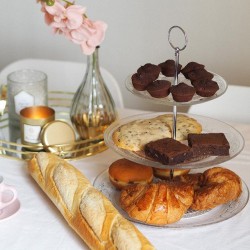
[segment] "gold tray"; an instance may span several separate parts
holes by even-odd
[[[87,157],[98,153],[108,149],[104,142],[103,136],[91,139],[85,140],[77,139],[75,143],[71,144],[49,145],[50,149],[52,149],[53,153],[56,154],[65,159],[77,159]],[[0,137],[0,156],[2,156],[22,160],[26,160],[30,159],[33,155],[37,153],[36,148],[32,146],[25,145],[18,142],[12,142],[7,139],[9,136],[9,125],[8,114],[6,110],[0,121],[0,135],[4,136],[4,139]],[[55,119],[65,121],[70,123],[69,111],[70,111],[71,100],[72,100],[74,93],[68,92],[54,91],[48,92],[48,105],[54,109],[56,114]],[[43,149],[46,151],[46,148]]]

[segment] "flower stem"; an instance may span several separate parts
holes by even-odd
[[[70,2],[66,0],[61,0],[67,4],[67,7],[75,4],[75,2]],[[82,15],[86,18],[88,18],[86,14],[84,14]]]
[[[69,6],[74,5],[74,2],[70,2],[66,0],[61,0],[63,1]]]

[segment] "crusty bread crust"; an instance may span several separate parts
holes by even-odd
[[[112,204],[102,193],[95,189],[83,174],[69,163],[55,155],[48,153],[39,153],[28,162],[28,171],[42,189],[56,206],[68,223],[86,243],[90,249],[129,249],[155,249],[150,243],[134,225],[121,216]]]

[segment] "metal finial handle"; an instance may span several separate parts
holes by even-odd
[[[175,72],[174,85],[177,85],[178,83],[178,75],[179,57],[179,52],[185,49],[187,45],[188,41],[187,36],[185,32],[181,27],[177,26],[173,26],[169,29],[168,34],[168,40],[171,46],[175,51]],[[177,47],[179,46],[174,46],[174,45],[171,40],[171,31],[176,28],[181,30],[185,38],[185,42],[183,47],[181,48]],[[173,115],[172,134],[172,138],[175,139],[176,139],[176,134],[177,116],[177,107],[175,104],[173,107]],[[170,178],[172,181],[174,174],[174,169],[171,169],[170,172]]]
[[[169,29],[168,34],[168,40],[172,48],[176,50],[181,51],[185,49],[187,45],[188,41],[188,40],[187,36],[185,32],[181,27],[177,26],[173,26]],[[181,30],[181,31],[183,34],[185,38],[185,43],[183,47],[181,48],[174,46],[174,45],[171,40],[171,32],[173,29],[177,29],[176,28]]]
[[[168,34],[168,40],[171,46],[175,51],[175,70],[174,85],[176,86],[178,83],[178,73],[179,59],[179,55],[180,51],[184,50],[186,48],[188,41],[187,36],[185,32],[181,27],[177,26],[173,26],[169,29]],[[181,48],[177,47],[179,46],[174,46],[174,45],[171,40],[171,31],[174,29],[180,29],[183,34],[185,38],[185,43],[183,47]],[[173,119],[172,134],[172,138],[176,139],[176,132],[177,114],[177,107],[175,106],[173,106]]]

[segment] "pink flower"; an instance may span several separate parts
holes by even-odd
[[[60,31],[65,32],[68,30],[77,29],[80,27],[83,21],[83,14],[85,13],[86,9],[87,8],[77,5],[71,5],[66,8],[59,2],[54,2],[56,3],[52,6],[45,6],[46,11],[49,15],[53,16],[53,20],[50,24],[50,27],[51,26],[57,30],[59,29]]]
[[[87,13],[86,12],[86,8],[81,6],[75,5],[71,5],[73,6],[69,6],[66,10],[66,14],[67,18],[66,25],[68,29],[76,29],[80,27],[83,21],[83,14]]]
[[[42,4],[41,10],[44,14],[44,19],[46,24],[49,25],[53,22],[54,18],[54,16],[48,13],[45,7],[46,7],[46,3],[45,2],[41,2],[41,6]]]
[[[90,35],[83,41],[82,40],[81,46],[83,53],[87,54],[88,55],[93,53],[96,47],[97,46],[101,44],[104,39],[106,30],[107,28],[107,24],[101,21],[96,21],[92,22],[92,21],[88,19],[84,22],[83,26],[87,33],[88,31]]]
[[[42,11],[45,15],[45,21],[48,25],[52,27],[55,33],[63,34],[70,40],[75,43],[80,45],[84,54],[90,55],[94,51],[96,46],[100,45],[104,39],[106,30],[107,28],[107,24],[101,21],[93,21],[89,19],[85,16],[86,8],[79,5],[69,4],[69,2],[66,3],[64,7],[60,0],[55,0],[53,6],[48,6],[45,2],[41,1],[42,7]]]
[[[77,29],[65,31],[64,33],[68,39],[77,44],[80,44],[82,49],[83,53],[88,55],[93,53],[93,50],[94,52],[96,46],[100,45],[104,39],[106,30],[107,28],[107,24],[101,21],[92,21],[89,19],[85,18],[84,21],[81,26]]]

